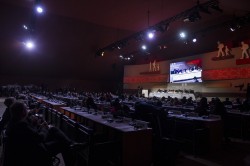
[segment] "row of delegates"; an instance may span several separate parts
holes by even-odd
[[[49,125],[44,121],[35,116],[30,112],[29,114],[28,110],[23,102],[17,101],[12,104],[10,108],[10,112],[11,116],[10,121],[7,126],[6,131],[7,138],[4,159],[4,166],[48,166],[52,165],[52,157],[61,152],[66,165],[72,165],[70,159],[72,154],[72,150],[84,148],[87,146],[87,143],[76,143],[69,139],[62,131],[55,127]]]
[[[22,95],[18,95],[20,96],[16,96],[16,98],[12,97],[9,97],[5,99],[4,104],[6,107],[5,111],[4,112],[0,121],[0,133],[2,133],[2,132],[6,127],[10,120],[11,116],[10,111],[10,107],[16,100],[17,99],[27,103],[26,97]]]
[[[11,117],[10,110],[10,106],[15,102],[15,98],[11,97],[7,98],[6,98],[4,102],[4,104],[6,107],[6,108],[2,116],[0,123],[0,133],[2,133],[2,132],[6,127],[9,122]]]

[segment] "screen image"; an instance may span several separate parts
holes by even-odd
[[[189,83],[202,82],[202,70],[201,59],[196,59],[194,60],[186,61],[170,63],[170,83]]]

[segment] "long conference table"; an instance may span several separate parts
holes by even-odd
[[[233,109],[229,109],[227,113],[227,119],[226,117],[227,123],[226,123],[227,125],[228,133],[230,137],[243,139],[244,140],[250,140],[250,112],[242,112],[239,110]]]
[[[114,130],[120,137],[121,146],[122,166],[137,166],[141,165],[144,166],[150,166],[152,163],[152,128],[136,128],[128,123],[130,121],[117,122],[114,120],[113,122],[109,122],[108,119],[104,119],[101,114],[91,114],[86,112],[86,111],[74,109],[69,107],[65,107],[65,103],[59,103],[48,100],[43,97],[35,95],[31,96],[47,106],[56,110],[62,113],[72,119],[79,121],[82,119],[88,120],[100,125],[106,127],[111,130]]]
[[[133,126],[129,124],[129,121],[122,121],[117,122],[114,120],[113,122],[109,122],[109,118],[105,118],[100,114],[96,113],[98,114],[89,113],[85,111],[82,110],[84,109],[78,110],[68,107],[61,107],[60,112],[68,116],[72,119],[76,119],[78,121],[82,118],[86,120],[90,120],[94,123],[104,126],[118,133],[121,137],[122,161],[122,166],[136,166],[141,165],[146,166],[150,166],[152,161],[152,129],[150,128],[137,129]]]
[[[220,149],[222,144],[222,133],[223,133],[221,117],[219,116],[212,115],[209,117],[190,116],[184,115],[186,114],[181,114],[169,113],[168,116],[170,118],[179,119],[195,123],[195,122],[199,122],[203,124],[206,128],[207,127],[209,133],[208,134],[208,145],[209,145],[208,149],[211,153]]]
[[[136,166],[141,165],[146,166],[150,166],[152,162],[152,137],[153,137],[151,128],[142,128],[138,129],[133,126],[127,121],[120,121],[118,122],[114,121],[110,122],[108,118],[104,118],[100,111],[96,114],[92,113],[88,113],[84,108],[78,109],[67,107],[62,103],[58,103],[37,97],[33,96],[38,99],[43,103],[48,106],[77,121],[77,122],[81,122],[81,120],[86,120],[103,127],[116,132],[119,136],[121,144],[121,154],[122,166]],[[182,115],[170,114],[169,113],[169,117],[184,119],[189,120],[202,121],[209,129],[209,139],[210,151],[214,151],[218,149],[221,145],[222,133],[221,118],[212,118],[204,119],[200,117],[187,117]]]

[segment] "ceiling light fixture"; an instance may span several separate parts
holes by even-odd
[[[130,36],[119,41],[119,42],[124,41],[129,42],[130,40],[143,41],[145,38],[148,31],[153,29],[153,30],[157,31],[164,32],[168,29],[170,24],[178,20],[183,20],[188,19],[189,22],[193,22],[197,21],[201,19],[201,16],[199,12],[200,11],[204,13],[210,14],[209,8],[211,8],[215,10],[223,12],[222,11],[222,10],[219,6],[219,0],[208,0],[207,2],[203,3],[202,4],[198,3],[193,7],[182,12],[174,16],[160,22],[152,26],[151,26],[144,30],[138,32]],[[110,47],[114,45],[114,43],[111,44],[103,48],[102,49],[102,50],[106,50],[106,49],[110,50]],[[148,14],[149,16],[149,11]],[[149,21],[148,24],[149,26]]]

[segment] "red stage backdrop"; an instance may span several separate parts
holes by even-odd
[[[230,68],[222,69],[210,70],[206,70],[202,71],[202,76],[203,80],[218,80],[237,79],[241,79],[250,78],[250,67],[246,67],[248,68]],[[123,82],[126,83],[158,83],[169,82],[169,76],[167,75],[155,75],[153,76],[134,76],[124,77]]]
[[[124,77],[124,78],[123,82],[126,83],[153,83],[168,82],[168,80],[169,76],[167,75],[156,75],[154,76],[136,76]]]
[[[204,80],[218,80],[233,79],[237,79],[250,78],[250,67],[246,68],[228,68],[224,69],[210,70],[206,70],[202,72],[203,81]]]

